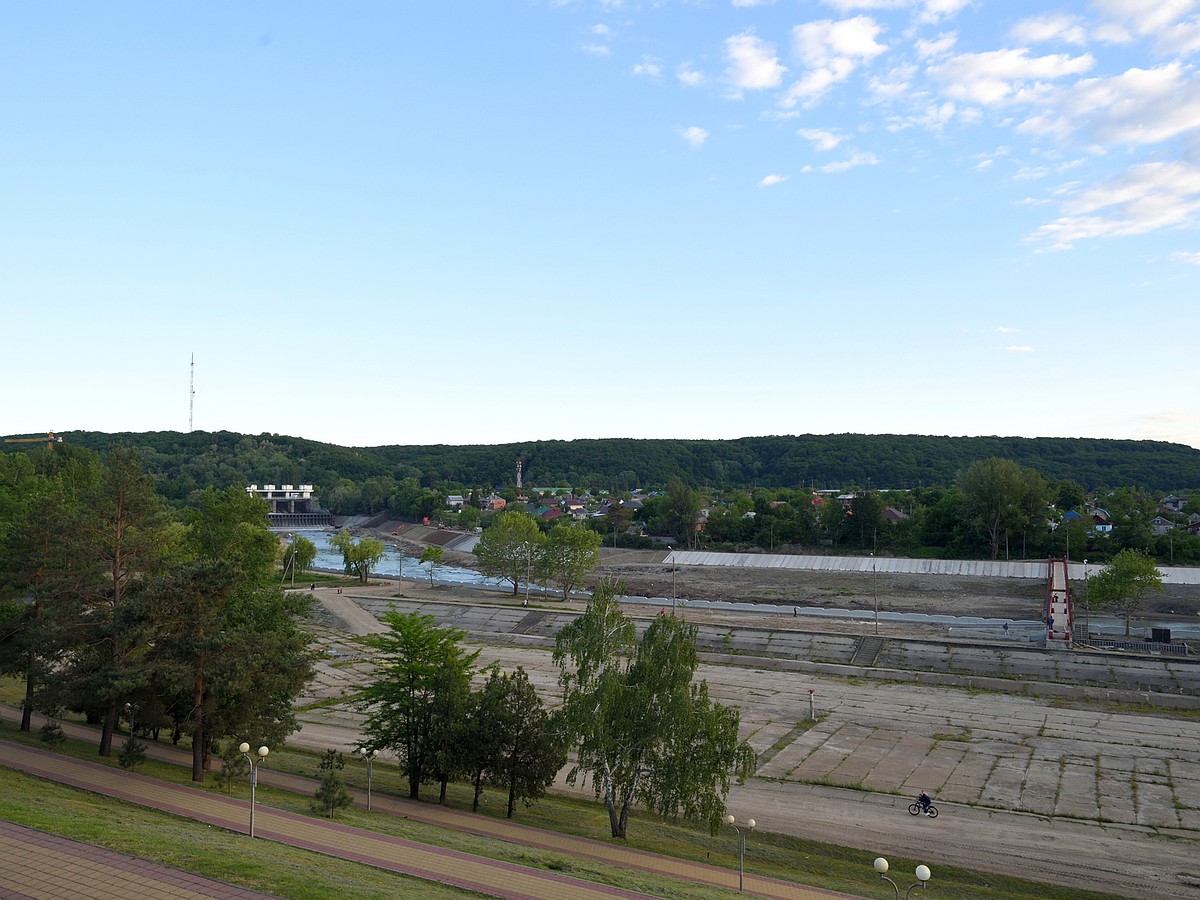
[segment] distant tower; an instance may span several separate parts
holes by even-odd
[[[516,486],[518,499],[524,499],[522,484],[523,461],[519,459],[516,462]]]
[[[189,432],[193,431],[194,397],[194,351],[191,355],[191,365],[189,395]]]

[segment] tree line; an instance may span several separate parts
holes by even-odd
[[[134,449],[118,447],[101,457],[83,452],[0,455],[0,672],[24,679],[21,730],[29,731],[34,710],[55,717],[69,709],[101,726],[100,755],[109,756],[121,717],[135,719],[142,733],[168,732],[174,741],[189,736],[193,750],[193,779],[200,781],[219,740],[277,742],[297,728],[290,703],[312,674],[308,635],[298,626],[310,600],[279,588],[277,569],[278,543],[266,526],[264,503],[249,496],[241,485],[197,491],[182,510],[169,509]]]
[[[437,784],[442,803],[450,780],[472,784],[476,809],[485,784],[507,792],[507,815],[511,818],[518,803],[529,804],[544,794],[573,751],[568,781],[573,784],[588,779],[608,812],[612,837],[626,838],[632,807],[639,805],[667,819],[683,818],[706,825],[715,833],[724,813],[729,789],[753,773],[757,759],[749,746],[738,738],[739,713],[709,698],[706,682],[694,680],[699,665],[695,627],[672,615],[658,615],[641,633],[618,606],[622,585],[606,580],[596,587],[583,614],[558,632],[553,657],[559,673],[562,705],[548,713],[522,668],[507,674],[493,666],[480,674],[475,668],[478,652],[468,652],[462,645],[464,631],[438,626],[432,615],[391,613],[384,617],[388,632],[363,639],[377,652],[378,671],[357,702],[366,713],[364,747],[394,753],[415,800],[424,784]],[[483,674],[482,684],[472,690],[472,677]]]
[[[119,444],[138,448],[163,497],[182,502],[196,490],[241,483],[314,484],[323,502],[337,514],[368,514],[388,508],[411,516],[438,507],[431,491],[463,493],[477,487],[486,493],[515,483],[515,460],[523,459],[526,484],[562,484],[593,492],[622,493],[638,487],[663,486],[675,476],[701,490],[737,488],[844,489],[852,487],[905,490],[953,485],[958,472],[981,459],[1004,457],[1052,482],[1071,480],[1089,491],[1127,486],[1160,494],[1200,485],[1200,449],[1165,442],[1070,438],[963,437],[907,435],[805,435],[746,438],[725,441],[601,439],[458,446],[394,446],[351,448],[275,434],[251,436],[227,432],[158,432],[136,433],[63,432],[64,442],[55,449],[76,446],[102,453]]]

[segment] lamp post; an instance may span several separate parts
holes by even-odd
[[[879,605],[877,587],[877,572],[876,561],[874,551],[871,552],[872,574],[872,582],[874,606],[874,614],[875,634],[879,635]]]
[[[255,805],[255,792],[258,773],[258,769],[265,760],[269,752],[269,748],[265,744],[257,749],[257,760],[250,755],[250,745],[243,741],[238,748],[249,764],[250,768],[250,806],[249,835],[252,839],[255,835],[254,819]]]
[[[731,813],[725,816],[725,823],[734,829],[738,837],[739,871],[739,892],[743,892],[744,876],[744,859],[746,844],[746,838],[750,830],[754,828],[756,824],[755,819],[749,819],[746,823],[744,829],[739,829],[735,824],[735,818]]]
[[[1086,558],[1084,559],[1085,579],[1085,623],[1088,634],[1088,639],[1090,642],[1090,618],[1089,575],[1088,562]]]
[[[889,871],[889,863],[885,858],[879,857],[874,860],[873,867],[883,881],[887,881],[893,887],[896,900],[899,900],[899,885],[885,874]],[[912,889],[919,885],[924,890],[931,875],[931,871],[926,865],[920,864],[916,868],[914,873],[918,881],[909,886],[905,894],[906,900],[910,897]]]
[[[135,716],[140,710],[140,705],[127,702],[124,705],[125,712],[129,720],[130,734],[130,740],[131,746],[135,739]]]
[[[364,747],[359,747],[358,752],[362,757],[366,763],[367,769],[367,809],[371,812],[372,804],[371,798],[372,794],[372,768],[374,760],[379,754],[379,749],[374,749],[369,751]]]
[[[528,607],[530,585],[532,550],[532,543],[526,544],[527,554],[527,567],[524,599],[523,606]]]
[[[674,615],[676,607],[676,563],[674,557],[674,548],[672,548],[670,554],[672,569],[672,610]]]

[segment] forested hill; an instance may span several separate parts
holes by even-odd
[[[1128,486],[1158,492],[1200,488],[1200,450],[1184,445],[1145,441],[1090,439],[841,434],[756,437],[731,440],[600,439],[525,442],[499,445],[344,447],[281,435],[244,435],[227,432],[167,432],[133,433],[61,432],[65,444],[100,451],[118,443],[132,444],[143,452],[148,470],[160,478],[165,494],[181,498],[197,487],[246,483],[311,483],[326,491],[342,479],[358,482],[377,477],[416,478],[426,485],[479,486],[488,490],[515,483],[515,460],[523,459],[526,486],[569,486],[606,490],[665,485],[673,475],[696,487],[906,488],[950,484],[958,471],[978,459],[1001,457],[1042,473],[1051,482],[1071,480],[1088,490]]]

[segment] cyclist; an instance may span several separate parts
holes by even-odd
[[[922,790],[916,801],[921,804],[922,808],[926,816],[930,815],[929,810],[932,803],[930,795],[926,791]]]

